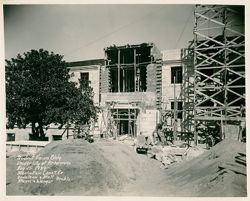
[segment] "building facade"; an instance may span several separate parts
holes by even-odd
[[[164,120],[166,126],[171,126],[175,118],[177,122],[178,131],[180,129],[183,116],[183,100],[181,96],[181,92],[183,80],[182,76],[183,69],[180,50],[169,50],[160,52],[153,43],[144,43],[137,45],[115,46],[108,47],[104,49],[105,55],[104,59],[91,60],[78,62],[72,62],[68,64],[70,70],[71,80],[77,82],[80,78],[88,80],[94,92],[94,101],[96,105],[100,107],[102,111],[99,115],[97,126],[100,133],[108,132],[118,136],[126,134],[130,136],[134,137],[140,133],[150,136],[156,128],[156,124]],[[174,110],[177,115],[172,115]]]

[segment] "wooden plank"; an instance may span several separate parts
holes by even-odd
[[[212,98],[222,92],[222,90],[219,90],[219,91],[210,96],[210,99]],[[198,106],[207,101],[208,100],[210,100],[208,99],[206,99],[202,101],[197,104],[196,106]]]
[[[245,176],[246,176],[246,167],[235,163],[236,164],[229,163],[227,163],[225,164],[217,166],[222,169],[226,169],[232,171],[236,173],[241,174]]]
[[[206,21],[210,21],[222,26],[225,26],[225,24],[217,20],[213,19],[214,18],[220,14],[219,11],[217,14],[216,12],[213,16],[209,17],[206,16],[199,13],[195,13],[196,15],[202,18],[208,20]]]
[[[222,85],[224,84],[219,81],[213,78],[214,76],[218,75],[225,70],[224,69],[224,68],[221,69],[215,73],[210,76],[207,75],[197,70],[196,70],[198,74],[202,75],[207,78],[199,83],[206,83],[206,81],[211,80],[214,82],[218,83],[218,84]]]
[[[210,99],[214,102],[222,106],[226,106],[224,104],[212,98],[210,98],[212,97],[205,94],[201,91],[199,91],[197,90],[196,92],[201,95],[207,98],[207,100],[211,100]]]
[[[207,40],[212,41],[220,45],[224,46],[225,45],[221,42],[215,39],[213,39],[217,36],[213,37],[209,37],[196,31],[194,31],[194,35],[195,34],[207,39]]]
[[[194,119],[197,120],[221,120],[221,119],[225,121],[231,121],[229,120],[236,121],[245,121],[245,117],[227,117],[229,116],[225,117],[221,117],[209,116],[195,116]]]
[[[211,60],[218,64],[221,64],[219,65],[224,66],[224,63],[221,62],[215,59],[213,59],[213,57],[223,52],[224,49],[221,49],[221,50],[217,52],[210,56],[208,56],[200,52],[197,52],[197,54],[201,56],[206,58],[204,61],[197,65],[198,66],[206,62],[207,61]]]

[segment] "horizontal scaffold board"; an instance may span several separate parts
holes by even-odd
[[[224,120],[231,121],[229,120],[236,121],[245,121],[245,117],[220,117],[204,116],[197,116],[193,118],[196,120]]]

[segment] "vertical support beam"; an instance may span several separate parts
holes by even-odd
[[[182,112],[181,127],[181,132],[187,131],[185,129],[186,112],[187,108],[186,107],[186,96],[189,95],[185,93],[185,90],[183,93],[183,89],[185,89],[186,81],[187,77],[186,79],[186,64],[185,66],[182,62],[181,67],[182,65],[182,80],[181,91],[182,89],[181,93],[181,97],[183,102],[182,108]],[[183,57],[184,56],[181,56],[181,60]],[[182,52],[181,55],[183,55]],[[181,52],[183,51],[182,49]]]
[[[128,81],[128,69],[126,69],[125,72],[125,91],[128,92],[129,92]]]
[[[134,91],[136,92],[137,91],[136,86],[136,82],[137,78],[135,77],[137,77],[136,66],[136,48],[134,48]]]
[[[105,69],[108,64],[108,62],[107,53],[105,49],[104,52],[104,59],[105,57],[104,64]]]
[[[134,119],[133,122],[133,126],[134,124],[133,129],[133,135],[136,136],[136,118],[132,118]],[[136,115],[136,110],[134,109],[133,110],[135,113],[135,117]]]
[[[176,76],[174,76],[174,120],[173,131],[174,143],[177,139],[177,114],[176,116],[177,108],[176,93]]]
[[[194,30],[194,56],[193,60],[194,66],[194,117],[196,117],[197,113],[196,103],[197,99],[196,101],[197,93],[196,89],[197,75],[197,47],[198,43],[197,39],[198,40],[196,32],[197,32],[197,24],[198,26],[197,21],[198,21],[196,15],[196,11],[194,11],[194,17],[195,21]],[[198,123],[197,120],[194,120],[194,144],[197,145],[198,143],[198,134],[197,127]]]
[[[227,10],[228,9],[224,8],[223,13],[223,22],[225,25],[223,29],[224,46],[224,76],[223,80],[224,78],[224,106],[225,104],[224,113],[224,117],[227,117],[227,110],[228,106],[227,108],[228,100],[227,102],[228,93],[227,84],[228,86],[227,77],[227,72],[228,74],[227,65],[227,59],[228,55],[227,46],[227,34],[226,30],[227,22]],[[227,124],[227,123],[226,119],[225,122],[223,120],[223,124]],[[223,133],[224,135],[224,139],[225,137],[225,133]]]
[[[131,129],[130,130],[131,123],[130,110],[130,108],[128,108],[128,114],[129,118],[128,123],[128,132],[129,136],[132,136],[133,138],[131,131],[130,133]]]
[[[117,64],[118,68],[118,92],[120,92],[120,49],[118,49],[118,66]]]
[[[120,117],[118,113],[118,109],[116,109],[117,119],[117,136],[121,134],[120,131]]]
[[[122,69],[122,73],[123,77],[122,75],[123,84],[123,88],[122,92],[125,92],[125,71],[126,70]]]

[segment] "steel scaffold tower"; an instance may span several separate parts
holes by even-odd
[[[241,108],[245,106],[245,51],[244,8],[243,6],[201,5],[197,5],[195,9],[194,45],[194,100],[194,110],[195,128],[201,121],[216,120],[225,122],[231,120],[238,120],[241,115]],[[197,143],[197,131],[195,135]]]

